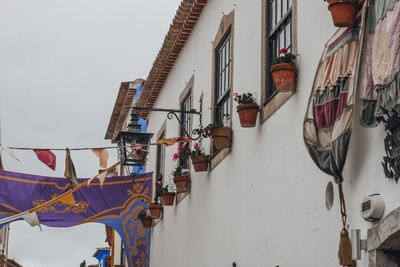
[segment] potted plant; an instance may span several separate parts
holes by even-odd
[[[152,202],[149,206],[150,214],[151,218],[155,219],[159,219],[161,216],[162,209],[163,209],[161,204],[158,203],[157,197],[155,197],[153,203]],[[157,192],[156,195],[158,195],[162,190],[161,181],[157,181],[157,185],[156,190],[160,192]]]
[[[178,152],[173,155],[173,160],[175,161],[179,160],[176,167],[175,168],[172,172],[173,180],[175,184],[176,188],[176,192],[179,193],[188,192],[189,190],[190,181],[189,170],[185,168],[181,165],[182,162],[187,160],[189,157],[191,153],[188,142],[179,146],[178,147]]]
[[[172,206],[174,203],[175,196],[175,192],[171,191],[173,190],[171,185],[167,184],[166,186],[162,188],[161,196],[162,198],[162,202],[164,206]]]
[[[202,137],[207,137],[212,136],[214,145],[218,150],[225,148],[230,147],[231,143],[231,140],[232,130],[230,127],[226,127],[221,123],[216,122],[208,125],[204,128],[200,128],[199,132],[203,132]]]
[[[210,156],[205,154],[201,146],[201,138],[200,141],[194,145],[193,149],[190,156],[194,169],[196,172],[200,172],[207,171],[208,167],[209,159]]]
[[[283,92],[295,90],[295,85],[296,67],[295,63],[296,57],[293,53],[288,53],[287,49],[283,48],[279,51],[280,56],[274,59],[270,68],[273,78],[276,87],[278,91]]]
[[[328,5],[329,3],[328,9],[330,10],[333,22],[333,24],[337,27],[350,27],[354,26],[357,10],[358,0],[328,0]]]
[[[259,106],[256,102],[255,98],[252,93],[246,93],[239,95],[238,93],[234,93],[233,95],[236,102],[238,102],[237,110],[239,117],[241,125],[241,127],[254,127],[256,123],[257,115],[259,110]]]
[[[143,209],[141,209],[137,215],[137,218],[139,221],[140,219],[144,228],[150,228],[152,223],[152,219],[151,216],[148,216],[146,211]]]

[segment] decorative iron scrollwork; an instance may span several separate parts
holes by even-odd
[[[384,123],[387,134],[384,140],[385,150],[387,156],[383,157],[382,165],[385,173],[386,178],[393,178],[397,184],[400,177],[400,115],[395,109],[389,111],[381,107],[383,114],[383,116],[376,118]]]
[[[185,110],[179,109],[173,109],[155,108],[137,107],[135,106],[131,107],[134,112],[146,111],[167,112],[167,117],[170,121],[174,118],[177,120],[180,125],[182,125],[182,121],[181,120],[177,114],[187,114],[198,115],[199,117],[199,127],[202,127],[202,110],[203,98],[203,94],[201,94],[199,102],[200,104],[200,108],[198,112],[196,109]],[[186,131],[186,129],[182,128],[183,132],[192,140],[199,140],[202,136],[195,130],[193,130],[191,134]],[[194,135],[198,135],[195,138]]]

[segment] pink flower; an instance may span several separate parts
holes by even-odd
[[[279,52],[280,54],[284,53],[283,54],[289,53],[288,52],[286,48],[282,48]]]
[[[233,96],[238,96],[238,93],[234,93]]]
[[[184,143],[183,145],[182,143],[181,148],[184,149],[185,147]]]
[[[207,136],[208,135],[212,135],[212,131],[206,131]]]
[[[179,153],[175,153],[173,156],[173,157],[175,160],[178,159],[179,155]]]
[[[178,150],[181,150],[180,146],[179,148],[178,146]]]
[[[195,145],[195,148],[199,148],[199,144],[197,142]]]

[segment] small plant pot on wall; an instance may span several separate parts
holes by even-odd
[[[237,111],[240,119],[241,127],[248,128],[253,127],[256,125],[257,115],[259,111],[259,105],[255,104],[239,104],[237,107]]]
[[[330,10],[334,26],[339,27],[351,27],[354,25],[357,12],[357,8],[358,0],[328,0],[328,5],[329,3],[328,9]]]
[[[176,188],[177,193],[184,193],[189,191],[190,181],[190,177],[186,175],[182,176],[177,176],[173,178]]]
[[[294,91],[296,83],[295,84],[296,72],[296,66],[291,64],[292,63],[278,63],[278,64],[271,65],[270,70],[272,74],[274,82],[276,87],[279,92],[283,92]]]
[[[174,203],[175,196],[175,192],[163,192],[161,193],[162,201],[163,205],[166,206],[172,206]]]
[[[216,129],[215,129],[212,134],[213,138],[213,142],[215,146],[218,150],[221,149],[225,148],[230,147],[231,141],[232,129],[229,127],[220,127]]]
[[[198,172],[203,172],[208,170],[209,158],[211,156],[207,155],[199,155],[195,156],[191,156],[191,160],[195,171]]]
[[[150,204],[149,206],[150,214],[152,219],[160,219],[162,210],[162,205],[154,204]]]
[[[151,216],[145,216],[141,219],[140,219],[144,228],[151,228],[152,224],[152,220]]]

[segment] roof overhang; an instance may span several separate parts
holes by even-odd
[[[136,90],[139,85],[143,84],[144,80],[142,79],[137,79],[134,81],[126,82],[122,82],[120,86],[118,94],[114,107],[109,123],[107,131],[104,139],[111,139],[114,144],[115,138],[119,131],[124,130],[124,123],[129,113],[131,105],[133,106],[135,98]]]
[[[182,0],[167,34],[165,37],[163,44],[156,58],[145,82],[139,98],[135,106],[141,107],[152,108],[166,80],[171,69],[173,68],[174,64],[197,22],[200,15],[203,9],[206,4],[207,0]],[[141,111],[141,118],[146,118],[150,111]]]

